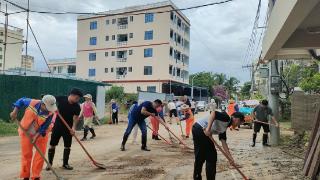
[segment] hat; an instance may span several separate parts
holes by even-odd
[[[111,99],[111,103],[115,103],[115,100],[113,99]]]
[[[54,96],[50,95],[45,95],[44,97],[43,95],[42,102],[45,106],[48,111],[53,112],[57,111],[57,109],[56,100]]]
[[[180,110],[185,110],[189,109],[189,106],[187,104],[183,104],[180,108],[182,109]]]
[[[87,95],[83,96],[85,98],[92,99],[92,95],[90,94],[85,94]]]

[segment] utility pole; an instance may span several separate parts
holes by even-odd
[[[252,95],[254,90],[255,85],[254,72],[255,74],[254,68],[254,64],[250,64],[242,66],[242,68],[250,69],[251,81],[251,88],[250,91]]]
[[[6,60],[7,48],[8,32],[8,14],[9,16],[7,8],[7,3],[5,7],[6,8],[5,15],[5,30],[4,34],[5,38],[4,43],[4,47],[3,62],[3,73],[5,73],[5,66]]]
[[[278,68],[278,60],[271,60],[273,61],[269,62],[269,89],[268,93],[269,105],[271,108],[274,116],[277,121],[279,121],[279,93],[281,88],[280,83],[280,78]],[[280,137],[280,130],[279,128],[274,126],[270,126],[270,132],[271,136],[270,141],[271,145],[278,145]]]

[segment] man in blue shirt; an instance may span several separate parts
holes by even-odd
[[[148,101],[144,102],[138,106],[136,106],[132,109],[130,114],[128,118],[129,118],[129,123],[127,128],[124,134],[121,147],[121,151],[125,151],[125,145],[128,138],[133,128],[137,123],[142,133],[142,143],[141,150],[146,151],[150,151],[147,147],[146,145],[147,141],[147,131],[145,119],[150,116],[157,117],[158,120],[165,124],[158,116],[156,109],[162,105],[162,101],[158,99],[152,102]]]

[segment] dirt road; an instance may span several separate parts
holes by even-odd
[[[63,142],[57,148],[54,163],[54,167],[65,179],[78,180],[133,179],[163,179],[167,180],[188,179],[192,179],[193,163],[193,153],[182,149],[178,146],[170,146],[161,141],[154,141],[148,138],[148,145],[152,152],[144,152],[140,150],[140,145],[131,144],[131,140],[128,140],[127,151],[123,152],[119,150],[122,136],[127,124],[121,122],[118,126],[110,125],[101,126],[96,128],[97,134],[97,139],[84,142],[88,150],[98,162],[104,163],[108,167],[107,170],[98,170],[93,167],[78,144],[74,140],[70,160],[70,164],[75,167],[73,171],[66,171],[59,168],[62,163]],[[262,147],[261,142],[261,133],[258,138],[257,146],[253,148],[249,146],[251,140],[252,130],[241,127],[240,131],[228,131],[228,142],[235,160],[242,166],[242,171],[252,179],[280,179],[304,179],[301,173],[303,160],[283,153],[281,149],[277,147]],[[18,179],[20,160],[19,137],[6,137],[0,139],[0,179],[6,180],[13,179]],[[242,179],[235,170],[230,170],[226,159],[218,152],[217,179]],[[49,172],[43,171],[43,179],[55,179],[53,175]],[[178,134],[180,134],[179,127],[175,124],[170,126]],[[166,137],[169,135],[162,128],[160,132]],[[185,141],[192,147],[192,138]],[[77,132],[78,137],[82,136],[82,132]],[[204,116],[204,112],[196,116]],[[148,137],[150,137],[150,132],[148,131]],[[138,137],[140,141],[140,133]]]

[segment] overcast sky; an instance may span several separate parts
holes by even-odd
[[[242,66],[250,62],[244,60],[246,51],[249,41],[258,4],[258,0],[235,0],[226,4],[211,6],[182,12],[190,19],[191,25],[190,73],[204,71],[208,71],[220,73],[225,73],[229,76],[237,77],[242,83],[249,80],[250,77],[248,69],[243,69]],[[30,22],[47,59],[52,59],[68,57],[76,57],[76,42],[77,16],[73,15],[48,15],[31,13],[30,18]],[[88,0],[84,1],[74,0],[66,0],[62,1],[52,0],[30,0],[31,4],[31,9],[35,10],[50,11],[69,11],[92,12],[98,12],[122,8],[129,6],[157,2],[160,0]],[[29,54],[34,56],[36,60],[36,68],[42,70],[46,67],[42,57],[33,39],[29,36]],[[180,8],[187,7],[214,2],[217,2],[221,0],[171,0]],[[26,29],[26,18],[25,14],[9,15],[9,24],[15,26]],[[11,0],[26,8],[27,0]],[[262,0],[263,10],[267,5],[267,0]],[[17,10],[13,6],[9,6],[9,10]],[[0,22],[4,22],[3,15]],[[4,10],[3,3],[0,9]]]

